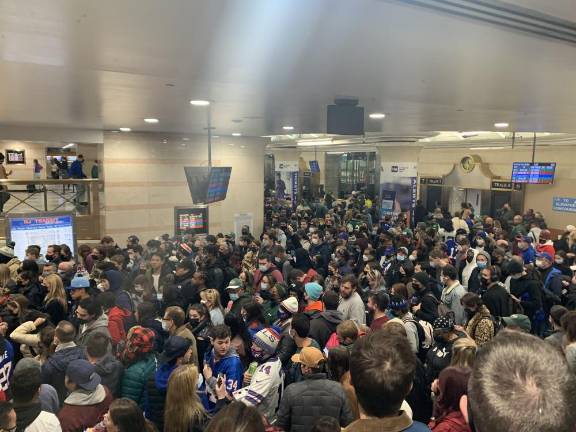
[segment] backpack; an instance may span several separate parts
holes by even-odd
[[[438,317],[442,317],[447,315],[452,312],[450,311],[449,307],[440,300],[437,299],[437,297],[430,293],[426,294],[426,295],[431,297],[434,301],[436,303],[437,307]]]
[[[417,355],[423,362],[426,358],[426,354],[432,345],[433,339],[433,328],[431,324],[423,320],[407,319],[403,319],[403,323],[411,322],[416,326],[418,337],[418,351]]]

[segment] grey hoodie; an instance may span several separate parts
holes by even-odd
[[[110,338],[110,334],[108,328],[108,318],[105,314],[101,314],[97,319],[81,325],[79,332],[76,339],[76,344],[80,346],[86,346],[88,338],[91,334],[98,333],[104,334]]]
[[[100,359],[94,364],[95,370],[101,378],[101,383],[107,387],[114,397],[118,397],[124,368],[121,362],[114,358],[111,354],[108,354]]]

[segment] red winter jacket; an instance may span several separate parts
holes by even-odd
[[[81,402],[74,401],[75,391],[65,400],[64,405],[58,414],[58,418],[61,424],[62,432],[73,432],[82,431],[95,426],[102,420],[104,415],[108,410],[109,406],[114,398],[106,386],[99,385],[96,392],[101,392],[101,387],[105,392],[105,397],[99,403],[88,405],[90,395],[80,396],[87,401]],[[69,402],[78,403],[73,405]]]
[[[429,425],[428,425],[433,432],[472,432],[464,417],[460,411],[455,411],[435,421],[431,421]]]
[[[110,333],[113,345],[117,345],[121,341],[126,338],[126,333],[124,324],[125,320],[131,316],[131,312],[121,308],[117,306],[113,306],[108,313],[108,329]]]

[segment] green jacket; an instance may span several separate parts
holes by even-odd
[[[279,308],[279,304],[276,303],[269,300],[265,300],[262,304],[262,305],[264,312],[264,316],[266,320],[267,324],[271,326],[274,322],[278,320],[277,314]]]
[[[148,357],[133,364],[125,369],[121,385],[121,397],[130,399],[136,402],[144,411],[146,408],[146,392],[145,392],[149,376],[157,369],[157,358],[153,355],[149,355]]]

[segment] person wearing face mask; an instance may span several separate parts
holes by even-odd
[[[283,282],[284,280],[282,273],[278,269],[273,263],[273,259],[271,255],[265,254],[261,254],[258,258],[258,268],[254,274],[254,284],[256,288],[256,291],[260,291],[261,287],[260,285],[262,281],[264,275],[270,275],[278,282]]]
[[[546,229],[541,231],[538,242],[536,246],[536,252],[539,254],[546,253],[552,257],[556,256],[555,255],[555,249],[552,240],[552,233]]]
[[[198,365],[198,356],[196,344],[196,340],[193,334],[187,326],[185,322],[185,313],[183,309],[177,306],[170,306],[165,311],[162,320],[162,329],[169,334],[169,337],[177,336],[189,340],[191,345],[190,346],[191,352],[190,363]]]
[[[250,294],[246,293],[245,285],[240,278],[233,278],[230,282],[226,290],[230,300],[226,309],[228,313],[233,314],[237,316],[241,316],[241,311],[242,307],[246,302],[251,301],[252,298]]]
[[[476,265],[472,271],[468,280],[468,284],[467,288],[468,292],[480,294],[478,295],[482,296],[486,287],[482,285],[481,275],[482,270],[486,268],[491,266],[491,258],[489,254],[485,251],[481,251],[476,255],[475,262],[476,260]]]
[[[475,258],[478,253],[476,249],[471,248],[470,242],[467,237],[458,239],[457,244],[457,251],[454,265],[458,272],[459,278],[462,282],[462,284],[466,289],[468,286],[468,282],[473,271],[476,266],[476,262]]]
[[[491,243],[488,241],[490,240],[486,232],[484,231],[478,231],[474,239],[475,247],[476,250],[481,251],[485,251],[490,254],[491,253],[493,248]]]
[[[423,320],[429,322],[431,325],[438,317],[438,308],[439,300],[435,297],[430,288],[430,279],[426,272],[416,272],[412,278],[411,286],[414,291],[414,294],[411,300],[411,306],[412,314],[419,320]]]
[[[80,325],[78,334],[76,338],[76,344],[80,346],[86,346],[88,338],[93,334],[98,333],[104,334],[111,339],[111,336],[108,327],[108,319],[107,315],[103,313],[102,307],[96,299],[91,296],[80,301],[76,310],[76,315],[81,324]]]
[[[210,340],[210,336],[213,326],[210,318],[210,314],[206,306],[200,303],[193,304],[189,307],[188,314],[189,320],[187,326],[194,336],[196,341],[199,363],[199,370],[202,370],[204,357],[205,355],[211,347]]]
[[[515,257],[507,264],[507,270],[510,275],[510,291],[511,297],[514,303],[513,305],[512,312],[517,313],[521,312],[528,317],[533,325],[534,330],[534,321],[543,321],[545,317],[543,309],[541,290],[540,283],[527,273],[519,257]],[[520,306],[520,309],[514,306]]]
[[[328,244],[324,243],[324,237],[323,233],[319,231],[312,234],[311,237],[311,245],[309,251],[310,256],[312,257],[315,263],[315,267],[316,271],[324,276],[326,276],[328,272],[328,264],[330,260],[331,253],[330,248]]]
[[[557,250],[554,259],[554,267],[562,273],[562,275],[569,277],[567,278],[572,278],[573,272],[570,267],[568,263],[568,259],[566,253],[561,250]]]
[[[288,368],[291,357],[296,351],[297,347],[290,333],[292,318],[298,311],[298,300],[294,297],[288,297],[280,303],[277,313],[277,318],[272,327],[280,336],[280,340],[278,345],[277,354],[282,364],[283,368]]]
[[[451,316],[447,315],[436,319],[433,324],[434,343],[428,352],[425,364],[427,381],[430,383],[437,379],[441,371],[450,365],[452,357],[453,343],[461,337],[465,337],[464,333],[460,332],[455,329],[455,322]]]
[[[286,253],[286,249],[280,245],[276,245],[273,249],[272,254],[273,252],[274,261],[275,265],[282,273],[284,281],[288,280],[289,273],[293,268],[292,264],[289,258],[290,258]]]
[[[467,293],[460,299],[463,306],[467,317],[467,322],[465,328],[465,330],[469,337],[475,341],[478,346],[480,346],[490,341],[495,335],[495,326],[489,310],[483,303],[481,299],[477,294],[471,293]]]
[[[454,320],[456,325],[463,325],[465,321],[465,316],[464,309],[460,302],[460,300],[466,292],[464,287],[459,283],[456,269],[450,265],[446,265],[442,271],[441,280],[444,286],[441,297],[442,303],[447,306],[450,311],[454,314]]]
[[[284,378],[284,374],[282,370],[282,364],[276,354],[277,348],[279,343],[280,337],[273,329],[267,328],[256,333],[253,339],[251,349],[254,358],[258,365],[252,376],[248,371],[244,375],[244,387],[232,393],[233,399],[255,408],[270,421],[274,420],[276,410],[279,400],[279,391]]]
[[[266,324],[264,316],[264,312],[262,306],[252,299],[251,301],[244,303],[241,309],[241,316],[251,337],[253,338],[257,332],[263,329]]]
[[[494,317],[506,317],[512,314],[510,296],[503,283],[500,282],[501,274],[500,266],[489,266],[481,271],[481,278],[483,289],[482,301]]]
[[[528,236],[521,236],[517,241],[517,247],[520,255],[523,259],[524,265],[532,264],[535,262],[536,256],[536,251],[532,245],[532,237]]]
[[[543,307],[546,318],[545,322],[537,321],[540,325],[537,329],[537,334],[542,337],[547,327],[547,317],[552,306],[562,303],[562,293],[564,288],[562,284],[562,275],[561,271],[553,267],[554,260],[552,256],[545,252],[537,255],[536,263],[537,271],[537,276],[542,284],[542,291]]]
[[[414,272],[414,266],[408,258],[409,253],[407,247],[400,247],[397,251],[395,258],[385,274],[386,287],[390,287],[397,283],[405,283],[409,281]]]

